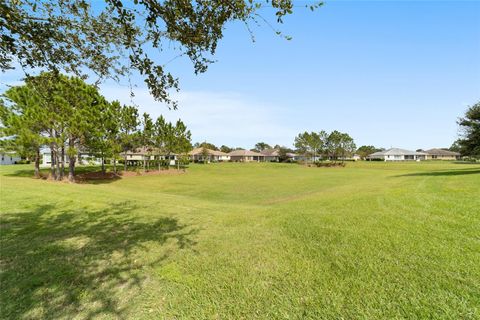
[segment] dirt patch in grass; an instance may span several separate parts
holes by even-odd
[[[75,182],[79,183],[92,181],[113,180],[117,180],[126,177],[140,176],[151,175],[174,175],[183,174],[186,172],[182,170],[163,170],[157,171],[159,170],[145,171],[142,170],[137,172],[135,171],[120,172],[116,174],[112,172],[101,173],[101,171],[95,172],[91,172],[79,174],[75,176]]]

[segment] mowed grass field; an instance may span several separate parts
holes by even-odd
[[[480,319],[480,165],[435,162],[413,163],[348,163],[347,168],[308,168],[297,165],[264,163],[191,165],[186,174],[126,177],[115,181],[92,184],[71,184],[31,179],[31,166],[4,166],[0,168],[1,198],[1,301],[0,316],[4,319],[397,319]]]

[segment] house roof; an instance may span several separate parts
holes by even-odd
[[[460,153],[442,149],[433,148],[425,151],[428,155],[446,156],[459,156],[460,154]]]
[[[261,156],[263,157],[264,155],[260,153],[248,150],[235,150],[231,152],[227,155],[234,156]]]
[[[261,154],[265,156],[270,156],[275,157],[279,156],[279,150],[277,149],[266,149],[259,152],[261,153]]]
[[[139,147],[140,148],[135,148],[137,149],[127,151],[127,154],[133,154],[144,155],[151,154],[156,152],[156,150],[151,148]]]
[[[391,155],[426,155],[426,153],[422,152],[418,152],[404,149],[396,148],[392,148],[385,151],[376,152],[369,155],[368,157],[370,158],[386,156]]]
[[[221,151],[214,150],[210,149],[207,149],[209,155],[222,156],[228,156],[228,154]],[[192,155],[201,155],[203,151],[203,148],[201,147],[194,149],[187,154]]]
[[[150,155],[150,156],[159,154],[162,155],[167,155],[157,148],[149,148],[141,147],[131,150],[127,150],[126,154],[129,155],[142,155],[142,156],[146,155]],[[170,153],[170,155],[178,155],[175,153]],[[124,153],[125,152],[121,152],[122,156]]]

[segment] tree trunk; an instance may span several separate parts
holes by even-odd
[[[75,172],[75,168],[76,156],[69,156],[69,168],[68,179],[70,182],[74,182],[75,178],[74,179]]]
[[[55,160],[56,158],[54,144],[52,143],[50,144],[51,164],[51,173],[52,179],[56,180],[55,164]]]
[[[101,166],[102,174],[105,175],[105,163],[103,154],[102,153],[101,160]]]
[[[127,169],[127,154],[125,150],[124,155],[124,170],[126,173]]]
[[[158,171],[161,171],[161,157],[162,156],[158,155]]]
[[[34,172],[35,178],[40,178],[40,171],[39,167],[40,163],[40,150],[41,149],[37,148],[35,156],[35,167]]]
[[[181,170],[180,169],[180,163],[179,159],[176,160],[177,164],[177,171]]]
[[[116,175],[117,174],[116,163],[116,158],[113,158],[113,166],[114,174]]]
[[[56,165],[55,169],[56,173],[56,180],[61,180],[60,171],[60,161],[59,157],[58,146],[56,148],[55,155],[56,161],[55,159]]]
[[[65,167],[65,148],[63,144],[62,143],[61,152],[61,167],[60,176],[60,180],[63,180]]]

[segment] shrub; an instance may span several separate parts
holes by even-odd
[[[318,167],[345,167],[346,165],[346,163],[344,162],[315,162],[315,165]]]

